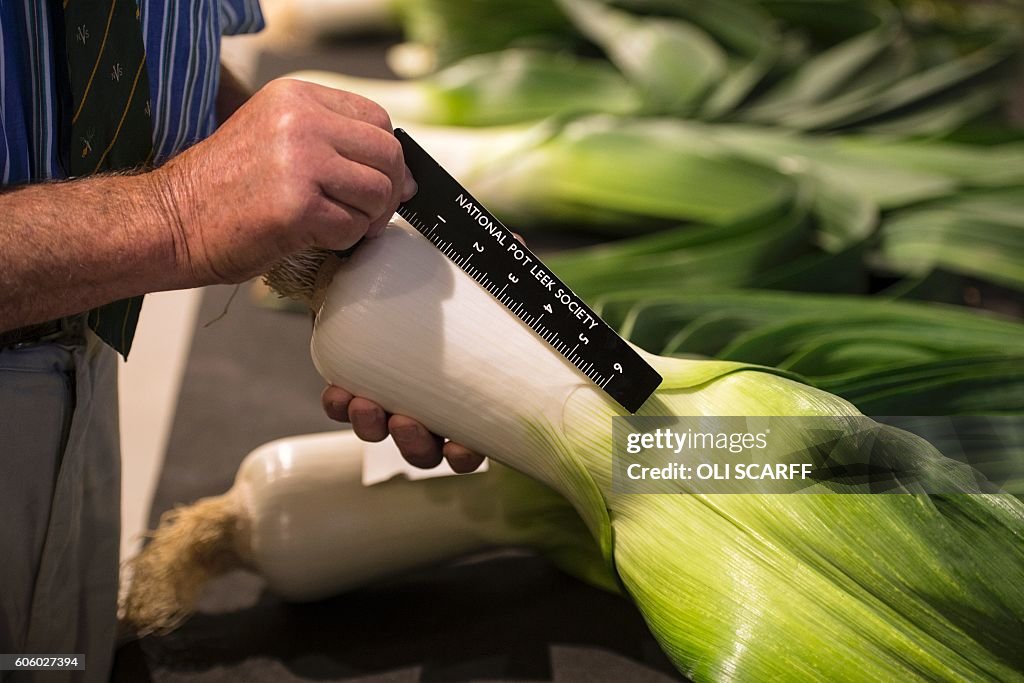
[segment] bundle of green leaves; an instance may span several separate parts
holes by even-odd
[[[300,76],[363,93],[382,102],[396,120],[418,134],[429,151],[505,222],[526,230],[571,231],[594,240],[631,239],[557,258],[559,270],[589,295],[648,285],[779,288],[815,291],[869,292],[880,278],[906,278],[905,289],[937,270],[1021,290],[1024,282],[1024,134],[1011,130],[1001,107],[1013,89],[1013,68],[1021,52],[1023,7],[1019,0],[965,4],[933,0],[532,0],[525,4],[508,0],[401,0],[407,38],[425,45],[436,55],[436,72],[404,82],[355,79],[336,74],[306,73]]]

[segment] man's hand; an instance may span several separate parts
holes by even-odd
[[[390,434],[404,457],[412,465],[425,469],[437,466],[444,457],[455,472],[466,473],[476,470],[483,461],[483,457],[458,444],[447,442],[430,432],[422,425],[409,417],[398,415],[389,415],[377,404],[364,398],[356,397],[336,386],[327,386],[322,395],[322,402],[325,413],[333,419],[342,422],[350,422],[357,436],[366,441],[377,442],[386,438]]]
[[[448,441],[428,431],[423,425],[409,417],[398,415],[389,415],[377,404],[367,399],[355,396],[340,387],[329,385],[322,394],[323,409],[330,418],[340,422],[350,422],[356,435],[365,441],[378,442],[391,435],[406,461],[415,466],[426,469],[436,467],[444,457],[456,473],[467,473],[475,470],[483,463],[483,457],[461,445]],[[525,241],[521,235],[513,232],[514,237],[525,245]]]
[[[347,249],[365,235],[373,237],[382,231],[400,202],[414,195],[415,184],[404,163],[401,145],[393,134],[389,116],[380,106],[358,95],[296,80],[278,79],[259,90],[211,136],[153,173],[160,175],[169,207],[178,218],[174,237],[176,261],[195,284],[238,282],[260,273],[284,255],[312,246],[334,249]]]
[[[102,175],[58,183],[38,183],[0,190],[0,331],[84,311],[101,304],[142,293],[240,281],[261,273],[284,256],[311,245],[340,250],[383,230],[400,201],[415,193],[415,183],[405,167],[401,146],[392,133],[389,117],[379,106],[360,96],[300,81],[280,80],[269,83],[229,117],[215,134],[152,172]]]

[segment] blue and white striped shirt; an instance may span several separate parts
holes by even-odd
[[[220,36],[259,31],[264,26],[258,0],[139,0],[152,104],[154,159],[158,163],[211,134],[216,126],[215,102],[219,79]],[[65,56],[54,54],[49,0],[0,0],[0,186],[62,177],[64,172],[59,161],[54,60]]]

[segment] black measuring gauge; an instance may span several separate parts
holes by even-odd
[[[396,129],[395,134],[403,148],[406,163],[418,185],[417,195],[399,206],[398,213],[443,253],[594,383],[631,413],[635,413],[658,387],[663,379],[649,364],[560,280],[402,129]]]

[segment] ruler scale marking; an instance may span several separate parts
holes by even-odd
[[[401,128],[394,131],[402,145],[406,162],[419,187],[417,194],[399,207],[398,213],[447,257],[587,378],[630,412],[635,413],[660,384],[662,378],[642,357],[551,272],[540,260],[435,161]],[[496,282],[499,278],[504,283],[499,291]],[[432,218],[421,221],[420,215]]]

